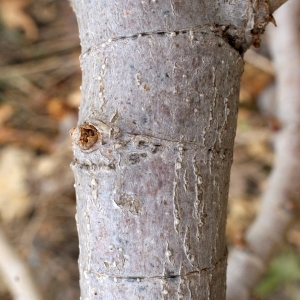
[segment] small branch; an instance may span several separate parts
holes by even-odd
[[[75,65],[76,66],[79,64],[77,58],[75,60],[76,54],[68,54],[63,56],[57,57],[52,57],[43,59],[39,62],[35,61],[32,61],[14,65],[5,66],[1,68],[0,80],[7,80],[13,78],[17,78],[21,76],[26,76],[30,74],[38,73],[42,72],[49,71],[59,68],[69,68]]]
[[[250,49],[245,53],[244,58],[245,62],[249,63],[255,67],[263,71],[264,72],[273,76],[275,75],[275,72],[273,64],[269,59],[256,52],[251,49]]]
[[[289,0],[269,0],[269,9],[271,14],[275,12],[281,5],[288,1]]]
[[[34,282],[26,264],[24,264],[18,256],[5,237],[1,229],[0,230],[0,271],[5,282],[11,294],[15,300],[40,300],[42,299]]]
[[[285,233],[295,218],[296,212],[299,208],[300,180],[300,104],[300,44],[298,24],[300,12],[300,0],[290,0],[284,7],[279,10],[275,17],[279,24],[278,28],[270,28],[270,46],[274,59],[274,64],[277,76],[278,117],[282,127],[275,139],[275,161],[274,168],[271,174],[268,185],[262,197],[262,208],[256,219],[246,234],[245,239],[246,247],[242,249],[236,247],[231,253],[229,258],[227,276],[227,300],[249,300],[251,292],[263,275],[270,260],[284,241]],[[272,1],[277,3],[286,1]]]

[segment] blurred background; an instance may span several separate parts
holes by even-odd
[[[0,229],[5,235],[0,240],[0,257],[1,255],[1,242],[11,248],[29,269],[37,286],[45,300],[68,300],[79,299],[79,277],[77,265],[78,253],[78,240],[74,215],[76,210],[73,174],[69,166],[72,158],[69,130],[76,125],[80,94],[81,73],[79,63],[80,48],[76,20],[68,0],[0,0],[0,215]],[[269,51],[267,40],[263,40],[259,50],[250,49],[245,58],[246,63],[241,86],[238,126],[232,171],[228,215],[227,234],[229,246],[243,246],[243,237],[246,230],[260,209],[260,199],[274,162],[273,139],[281,124],[276,118],[274,98],[275,71]],[[255,291],[254,299],[298,299],[300,278],[300,223],[297,219],[286,234],[286,241],[272,262],[266,275]],[[0,278],[0,300],[14,299],[10,290],[5,281],[6,275],[3,269]]]

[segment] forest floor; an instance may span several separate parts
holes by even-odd
[[[80,96],[81,72],[79,64],[80,47],[76,20],[68,0],[0,0],[0,190],[0,227],[5,233],[10,243],[32,271],[35,281],[45,300],[68,300],[79,299],[79,277],[77,263],[79,250],[75,219],[76,205],[73,174],[69,166],[72,160],[71,142],[69,136],[69,130],[76,125]],[[265,44],[259,52],[251,51],[245,57],[246,62],[241,87],[239,116],[230,187],[227,230],[228,245],[243,245],[243,234],[260,209],[260,197],[272,168],[274,155],[272,140],[278,125],[266,105],[263,91],[274,83],[274,70]],[[280,299],[295,300],[300,280],[300,222],[291,228],[286,237],[287,242],[273,262],[266,277],[257,289],[255,299]],[[4,282],[0,277],[0,300],[13,299]]]

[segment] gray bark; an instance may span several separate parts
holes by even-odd
[[[227,258],[225,235],[228,184],[235,132],[240,78],[243,67],[242,54],[261,34],[269,19],[268,5],[263,1],[204,1],[193,0],[147,1],[120,0],[110,1],[90,1],[72,0],[73,5],[78,19],[82,49],[81,64],[83,72],[82,97],[78,125],[72,132],[74,156],[72,167],[76,178],[77,210],[77,220],[80,243],[80,256],[79,260],[81,293],[82,299],[225,299],[225,278]]]

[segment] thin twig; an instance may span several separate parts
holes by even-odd
[[[235,247],[229,258],[227,276],[227,300],[249,300],[251,292],[263,275],[271,259],[283,242],[285,234],[294,219],[299,205],[300,187],[300,132],[300,44],[298,23],[300,12],[300,0],[290,0],[284,7],[280,8],[275,17],[278,22],[278,28],[270,32],[270,43],[271,51],[274,57],[274,64],[277,76],[278,114],[279,121],[283,125],[275,140],[275,161],[274,168],[271,174],[268,185],[262,197],[262,208],[256,219],[247,232],[245,238],[245,249]]]
[[[0,80],[5,80],[35,73],[43,72],[55,69],[61,67],[68,67],[80,65],[78,59],[74,59],[74,54],[67,55],[56,57],[52,57],[44,59],[39,62],[35,61],[8,66],[1,67]]]
[[[9,243],[6,238],[3,232],[0,227],[0,271],[2,274],[3,279],[4,279],[11,294],[15,300],[43,300],[33,280],[27,265],[21,260],[13,248]]]

